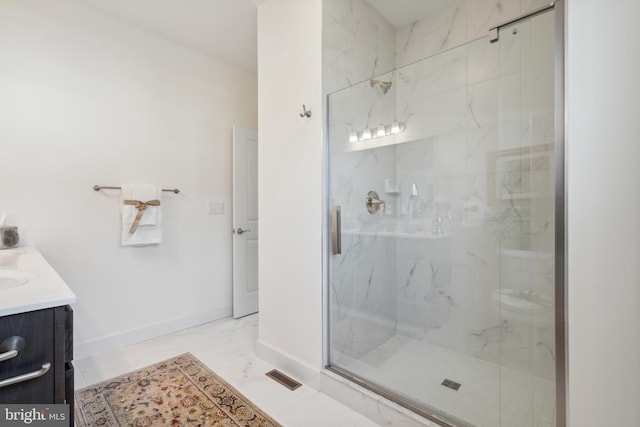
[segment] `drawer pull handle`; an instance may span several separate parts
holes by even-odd
[[[13,336],[6,339],[0,343],[0,358],[0,362],[16,357],[19,353],[25,346],[25,342],[23,338],[18,336]]]
[[[36,371],[0,381],[0,388],[1,388],[18,383],[26,381],[40,377],[46,374],[49,370],[51,366],[51,362],[43,364],[41,369]]]
[[[17,356],[19,352],[16,350],[13,350],[5,352],[1,354],[0,355],[0,361],[4,361],[15,357]]]

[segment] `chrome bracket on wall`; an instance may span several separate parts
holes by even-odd
[[[547,5],[541,7],[533,10],[522,15],[504,22],[496,26],[489,29],[489,35],[488,40],[492,43],[499,41],[499,29],[512,24],[543,13],[554,8],[556,1],[553,1]]]
[[[493,28],[489,30],[489,41],[490,43],[494,43],[498,41],[499,39],[499,37],[498,28]]]

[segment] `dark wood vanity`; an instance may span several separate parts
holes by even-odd
[[[24,247],[0,251],[0,300],[0,404],[35,405],[69,404],[69,425],[73,426],[74,381],[73,356],[73,311],[70,305],[76,302],[76,296],[36,248]]]
[[[65,403],[70,405],[71,426],[73,424],[73,396],[74,392],[73,351],[73,311],[70,306],[66,305],[0,317],[0,404],[61,404]]]

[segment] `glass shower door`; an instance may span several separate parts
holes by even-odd
[[[486,36],[328,95],[328,196],[335,238],[328,257],[328,368],[445,425],[476,426],[555,426],[554,265],[554,23],[553,12],[546,12],[501,29],[495,44]]]
[[[500,396],[502,425],[515,425],[524,427],[555,426],[555,388],[555,277],[554,273],[555,249],[555,138],[554,125],[555,19],[552,11],[502,28],[499,35],[500,91],[501,96],[500,123],[500,149],[492,160],[497,174],[495,199],[500,207],[501,221],[500,261],[501,265],[500,290],[493,297],[499,303],[501,321],[505,326],[501,332],[500,359]]]
[[[383,140],[377,134],[379,125],[385,127],[384,132],[391,134],[392,119],[395,112],[395,87],[384,93],[379,87],[364,82],[331,95],[329,99],[331,141],[330,158],[331,169],[330,188],[331,205],[340,208],[341,226],[341,252],[330,257],[330,322],[331,326],[330,341],[331,359],[336,366],[351,367],[356,374],[368,377],[367,366],[359,366],[361,359],[395,335],[397,312],[395,284],[396,280],[396,238],[394,234],[396,225],[391,219],[395,210],[396,176],[394,147],[367,148],[370,142]],[[364,114],[370,109],[380,118],[371,122]],[[393,77],[389,74],[375,79],[382,82],[391,81]]]

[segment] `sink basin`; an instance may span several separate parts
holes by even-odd
[[[1,291],[17,287],[23,285],[28,282],[32,278],[36,276],[32,273],[26,272],[18,270],[4,269],[0,269],[0,291]]]

